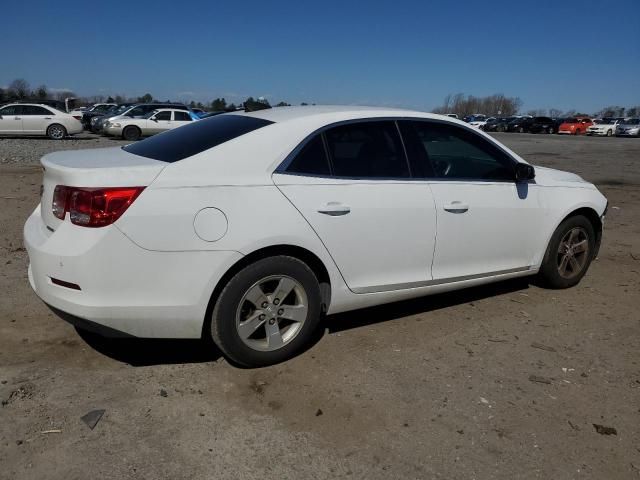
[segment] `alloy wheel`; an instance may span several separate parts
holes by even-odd
[[[585,229],[581,227],[574,227],[566,233],[560,242],[557,254],[557,266],[559,275],[564,278],[569,279],[573,278],[580,274],[588,262],[589,254],[589,242],[588,235]]]
[[[59,140],[60,139],[64,138],[65,133],[63,128],[57,125],[54,125],[49,128],[49,136],[53,139]]]
[[[242,342],[252,349],[262,351],[273,351],[281,348],[292,341],[301,330],[307,318],[309,308],[307,295],[301,283],[291,277],[282,275],[274,275],[262,279],[252,285],[243,296],[239,304],[236,315],[236,326],[237,332]]]

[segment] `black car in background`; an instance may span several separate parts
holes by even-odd
[[[531,124],[532,124],[533,118],[529,117],[517,117],[507,124],[505,131],[510,132],[514,132],[523,133],[527,132]]]
[[[482,128],[485,132],[502,132],[506,131],[506,126],[507,128],[508,123],[517,118],[512,116],[510,117],[502,117],[493,119],[487,122]]]
[[[554,120],[548,117],[533,117],[529,123],[527,124],[529,133],[546,133],[551,134],[557,132],[557,127],[555,124]]]
[[[91,121],[93,118],[100,117],[113,114],[119,109],[123,107],[128,107],[133,105],[131,102],[126,104],[116,104],[109,106],[106,108],[98,108],[84,112],[81,119],[81,122],[85,130],[91,130]]]

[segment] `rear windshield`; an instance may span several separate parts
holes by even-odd
[[[195,121],[189,124],[123,147],[124,150],[130,153],[160,161],[172,163],[197,154],[245,134],[273,123],[267,120],[245,116],[226,114]]]

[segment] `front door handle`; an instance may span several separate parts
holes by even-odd
[[[341,216],[350,213],[350,207],[339,202],[328,202],[318,209],[318,213],[325,214],[331,216]]]
[[[444,210],[451,213],[455,213],[458,214],[467,212],[469,209],[469,205],[465,203],[458,201],[453,201],[450,203],[443,206]]]

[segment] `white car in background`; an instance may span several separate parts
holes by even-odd
[[[33,103],[16,103],[6,105],[0,108],[0,135],[24,136],[39,136],[46,135],[52,139],[59,140],[69,135],[80,133],[83,131],[81,122],[69,114],[47,105]]]
[[[469,122],[469,125],[475,128],[479,129],[483,129],[484,126],[490,121],[494,121],[496,117],[488,117],[490,118],[486,118],[479,120],[474,120],[476,121]]]
[[[571,173],[533,166],[487,134],[449,117],[412,111],[381,108],[303,106],[221,114],[123,147],[50,153],[42,158],[44,172],[42,201],[25,223],[24,240],[30,259],[29,282],[39,297],[73,324],[112,335],[164,338],[211,338],[227,357],[244,366],[262,366],[282,361],[298,353],[308,343],[324,314],[331,314],[518,277],[536,275],[551,288],[568,288],[580,282],[599,249],[607,200],[594,185]]]
[[[595,119],[593,124],[586,129],[586,135],[606,136],[610,137],[615,135],[619,124],[624,123],[624,119],[616,118],[606,118],[604,119]]]
[[[113,136],[119,136],[126,140],[133,141],[137,140],[145,136],[150,136],[188,124],[199,119],[196,115],[185,110],[171,109],[159,109],[151,112],[141,118],[133,118],[125,117],[115,120],[106,122],[103,128],[103,133]]]

